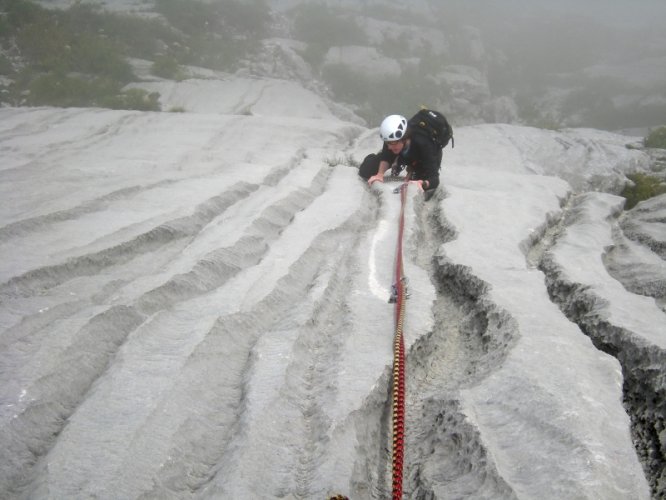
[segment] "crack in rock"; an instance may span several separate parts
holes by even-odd
[[[549,250],[567,225],[572,223],[572,212],[580,198],[574,197],[566,206],[560,219],[549,221],[550,225],[545,234],[552,235],[545,244],[541,240],[539,250],[531,256],[533,260],[544,274],[547,289],[552,301],[559,307],[569,320],[577,324],[598,349],[616,358],[621,365],[623,376],[623,403],[631,421],[631,434],[634,445],[654,497],[662,499],[666,491],[666,352],[628,329],[612,323],[608,317],[606,300],[597,295],[590,285],[572,282]],[[612,229],[615,245],[607,249],[602,258],[609,274],[621,280],[626,288],[634,293],[646,292],[645,286],[639,289],[631,285],[633,281],[621,278],[630,275],[634,277],[637,269],[624,267],[618,255],[621,251],[627,254],[628,237],[636,241],[653,242],[649,237],[643,237],[636,224],[617,214],[612,216],[621,218],[622,222],[614,224]],[[658,299],[660,294],[645,293]]]

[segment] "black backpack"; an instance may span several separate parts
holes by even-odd
[[[437,111],[424,108],[416,113],[408,122],[410,130],[414,133],[421,133],[428,136],[440,148],[444,148],[450,141],[453,148],[454,146],[453,132],[450,125],[444,115]]]

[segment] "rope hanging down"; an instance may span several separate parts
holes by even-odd
[[[402,500],[403,461],[404,455],[405,417],[405,351],[403,333],[403,327],[405,311],[405,301],[407,297],[406,288],[406,279],[403,274],[402,249],[402,244],[404,229],[404,216],[408,183],[404,182],[396,191],[399,191],[401,199],[401,207],[399,219],[399,227],[397,244],[393,292],[390,302],[395,303],[395,322],[394,351],[392,381],[392,423],[393,431],[392,464],[393,477],[392,484],[392,500]]]

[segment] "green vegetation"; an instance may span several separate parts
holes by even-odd
[[[174,56],[160,55],[155,60],[151,68],[151,74],[164,78],[175,80],[182,80],[185,78],[185,74],[182,68]]]
[[[1,54],[0,55],[0,75],[6,75],[11,73],[12,71],[12,65],[10,60],[5,56]]]
[[[622,123],[621,128],[641,127],[648,123],[660,123],[666,114],[666,104],[652,103],[648,104],[637,102],[630,106],[617,107],[613,102],[614,97],[620,95],[631,95],[632,91],[630,85],[599,78],[585,83],[581,82],[579,90],[570,93],[565,102],[562,111],[564,115],[574,115],[582,109],[586,109],[586,124],[591,127],[608,130],[617,130]],[[662,90],[655,87],[654,92],[658,94]]]
[[[624,189],[621,194],[626,200],[625,209],[630,209],[634,207],[640,202],[653,197],[666,193],[666,183],[661,179],[657,177],[642,173],[635,173],[627,176],[632,181]]]
[[[341,156],[337,155],[333,157],[328,157],[324,159],[325,163],[331,167],[334,167],[340,165],[349,166],[355,168],[359,168],[359,162],[353,158],[353,156],[349,154],[345,154],[347,155]]]
[[[327,65],[323,72],[324,79],[330,86],[337,99],[347,102],[361,104],[355,112],[369,123],[379,124],[387,111],[410,116],[424,104],[432,106],[438,102],[446,102],[449,92],[448,88],[432,79],[423,77],[417,67],[403,69],[401,75],[389,78],[383,77],[361,76],[357,72],[343,65]],[[404,89],[411,89],[407,93]]]
[[[213,4],[196,0],[157,0],[156,7],[172,25],[159,20],[104,12],[94,5],[77,3],[65,10],[46,9],[28,0],[0,0],[0,75],[6,78],[0,82],[0,101],[12,105],[94,106],[122,109],[159,110],[159,95],[138,89],[127,90],[126,85],[136,78],[128,61],[131,57],[154,61],[151,71],[158,76],[174,79],[184,79],[183,64],[199,65],[213,69],[230,70],[257,47],[256,40],[265,34],[270,18],[270,11],[263,0],[257,0],[249,4],[236,0],[221,0]]]
[[[522,99],[516,99],[516,103],[518,107],[519,114],[525,124],[525,125],[546,130],[558,130],[562,128],[561,124],[555,117],[550,116],[543,112],[533,99],[522,95]]]
[[[308,43],[308,49],[303,56],[309,64],[315,68],[320,66],[326,53],[331,46],[367,45],[368,41],[364,31],[359,26],[350,13],[344,14],[325,6],[310,4],[303,4],[292,9],[291,15],[294,20],[294,38]]]
[[[379,123],[387,110],[410,115],[424,103],[436,104],[450,99],[450,89],[440,83],[432,75],[438,73],[447,62],[443,56],[434,52],[431,46],[415,49],[411,47],[409,34],[403,33],[384,39],[378,51],[391,59],[419,60],[421,64],[404,65],[400,76],[389,77],[362,73],[344,64],[329,64],[322,66],[326,54],[331,47],[346,46],[371,46],[364,28],[358,25],[357,16],[332,7],[304,3],[291,10],[290,15],[294,22],[293,37],[307,43],[307,48],[301,55],[315,70],[321,69],[320,76],[329,87],[337,100],[353,104],[355,112],[369,123]],[[402,22],[409,18],[422,24],[428,21],[409,14],[408,9],[393,8],[387,6],[377,9],[375,4],[364,1],[358,7],[361,13],[366,11],[376,18],[380,17]]]
[[[213,2],[207,2],[200,0],[156,0],[156,10],[164,16],[172,26],[193,37],[202,33],[241,38],[258,38],[265,37],[271,19],[270,10],[265,0],[255,0],[250,3],[245,3],[234,0],[217,0]]]
[[[625,209],[630,209],[636,206],[640,202],[659,195],[666,194],[666,182],[663,176],[663,172],[659,175],[652,175],[638,172],[627,176],[631,182],[626,185],[620,196],[626,197]],[[644,139],[643,143],[645,147],[654,148],[666,149],[666,126],[661,126],[651,131]],[[658,173],[664,167],[653,166],[653,171]]]
[[[2,0],[0,6],[3,21],[0,30],[0,43],[6,55],[0,69],[12,82],[3,89],[3,101],[13,105],[94,106],[117,108],[144,109],[159,109],[158,100],[144,92],[141,96],[137,91],[124,91],[123,87],[134,78],[132,69],[126,59],[126,46],[120,43],[118,39],[108,35],[104,28],[112,25],[108,21],[115,17],[100,14],[91,6],[78,4],[65,11],[48,10],[26,0]]]
[[[264,0],[255,0],[251,3],[242,3],[237,0],[219,0],[212,3],[196,0],[156,0],[156,10],[166,18],[169,23],[182,33],[183,39],[178,43],[171,46],[166,56],[179,64],[191,64],[218,70],[232,70],[243,59],[259,49],[259,40],[267,35],[271,19],[269,8]]]
[[[657,148],[666,149],[666,126],[661,126],[651,131],[648,135],[644,140],[644,146],[651,148]]]
[[[367,38],[364,31],[358,25],[351,13],[342,13],[325,6],[310,4],[302,4],[291,11],[294,18],[294,36],[298,39],[310,43],[318,43],[326,47],[342,45],[367,45]]]

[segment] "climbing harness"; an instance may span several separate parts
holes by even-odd
[[[403,275],[402,244],[404,229],[404,216],[407,194],[408,180],[393,192],[401,194],[401,206],[395,264],[394,284],[392,286],[392,293],[389,302],[395,304],[395,321],[394,352],[392,378],[392,419],[393,435],[392,458],[392,500],[402,500],[402,492],[405,422],[405,349],[403,335],[403,329],[405,310],[405,301],[408,297],[407,288],[407,278]]]

